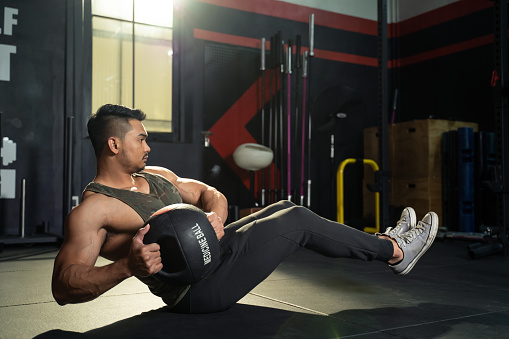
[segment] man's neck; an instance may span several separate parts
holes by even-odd
[[[100,166],[98,163],[97,169],[97,173],[94,179],[94,182],[99,183],[103,185],[111,187],[116,188],[130,189],[131,187],[135,186],[134,173],[130,173],[126,172],[124,168],[114,168],[111,166]]]
[[[98,173],[93,181],[100,184],[111,187],[116,188],[121,188],[125,189],[130,187],[135,186],[134,175],[132,174],[126,174],[118,175],[120,174],[110,175],[103,175]]]

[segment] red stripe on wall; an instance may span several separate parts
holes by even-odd
[[[356,17],[327,11],[309,7],[292,4],[280,1],[270,0],[247,0],[243,1],[237,0],[197,0],[200,2],[228,8],[250,12],[270,16],[301,22],[308,23],[310,14],[314,13],[314,21],[316,25],[349,31],[376,36],[377,34],[377,22],[375,21]]]
[[[339,14],[318,10],[312,8],[271,0],[244,1],[232,0],[197,0],[204,3],[288,19],[301,22],[308,22],[310,12],[315,14],[315,24],[325,26],[372,35],[376,35],[376,22]],[[494,6],[490,0],[462,0],[409,19],[399,23],[389,25],[389,36],[400,36],[420,30]],[[493,34],[458,43],[399,59],[389,61],[389,67],[402,67],[489,44],[493,42]],[[260,48],[260,39],[251,38],[209,31],[198,29],[194,29],[194,38],[252,48]],[[377,58],[368,57],[331,51],[315,49],[315,57],[322,59],[376,67],[378,63]],[[266,41],[266,48],[270,51],[270,42]],[[373,27],[365,24],[368,22],[372,23]],[[304,46],[301,50],[308,50]],[[349,24],[353,27],[344,27]]]
[[[260,49],[261,39],[250,38],[228,34],[209,31],[195,28],[194,31],[194,38],[233,45],[255,48]],[[266,47],[270,50],[270,42],[266,42]]]
[[[362,56],[350,54],[336,52],[324,50],[315,49],[315,57],[317,58],[336,61],[345,62],[355,64],[370,66],[377,67],[378,63],[378,59],[376,58]]]
[[[194,29],[194,37],[198,39],[246,47],[256,48],[260,48],[261,39],[257,39],[221,33],[198,29]],[[316,58],[329,60],[376,67],[378,62],[376,58],[362,56],[318,49],[314,49]],[[270,51],[270,42],[266,42],[266,49]],[[309,49],[305,47],[301,47],[302,52]]]
[[[474,48],[493,43],[493,36],[492,34],[458,43],[399,59],[389,61],[389,68],[406,66],[463,51]],[[194,37],[198,39],[240,46],[255,48],[259,49],[261,41],[257,39],[209,31],[198,29],[194,29]],[[377,67],[378,63],[377,58],[368,57],[319,49],[315,49],[315,57],[322,59],[374,67]],[[266,42],[266,49],[270,51],[270,42]],[[303,46],[302,51],[309,50]]]
[[[241,1],[237,0],[197,0],[197,1],[223,7],[255,13],[301,22],[308,23],[310,14],[315,13],[315,25],[338,29],[376,36],[377,34],[377,21],[321,10],[314,8],[272,0]],[[482,10],[493,6],[493,1],[489,0],[462,0],[416,16],[400,22],[389,24],[388,31],[389,37],[396,37],[408,34]]]
[[[249,188],[249,173],[236,165],[232,156],[236,148],[240,145],[246,143],[256,143],[256,141],[246,128],[248,123],[258,112],[261,108],[261,101],[257,100],[263,78],[259,77],[240,97],[221,117],[210,129],[212,133],[210,140],[211,144],[221,157],[228,163],[231,168],[243,182],[246,187]],[[270,87],[271,72],[276,70],[268,72],[265,78],[265,103],[269,102],[271,94],[269,89]]]
[[[392,37],[396,37],[408,34],[446,22],[462,17],[467,15],[493,6],[493,1],[487,0],[462,0],[433,10],[397,23],[390,24],[388,28],[389,36]]]
[[[436,49],[393,61],[389,66],[396,67],[402,67],[436,58],[467,50],[470,49],[493,43],[493,35],[489,34],[481,37],[450,45]]]

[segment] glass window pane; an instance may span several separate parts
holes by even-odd
[[[137,24],[135,26],[135,99],[134,103],[136,107],[142,109],[147,115],[147,119],[144,124],[149,132],[172,132],[172,62],[173,58],[172,45],[172,30],[167,28],[149,26]]]
[[[135,6],[135,22],[167,27],[172,27],[173,11],[173,1],[169,0],[135,0],[134,4]]]
[[[125,105],[129,106],[133,106],[132,93],[133,89],[132,82],[133,65],[132,54],[132,24],[116,20],[93,17],[92,21],[93,37],[92,64],[92,110],[94,111],[102,105],[108,103]]]
[[[133,0],[92,0],[92,14],[125,20],[132,21],[133,19]]]

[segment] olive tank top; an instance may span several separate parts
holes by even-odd
[[[91,191],[115,198],[125,203],[136,211],[140,215],[144,222],[148,220],[152,214],[161,208],[169,205],[182,202],[181,196],[178,190],[172,183],[161,176],[145,172],[140,172],[133,175],[145,178],[149,184],[150,190],[148,194],[139,192],[113,188],[94,182],[89,183],[84,191]],[[163,282],[152,276],[146,277],[136,277],[147,285],[152,293],[162,298],[163,300],[170,308],[177,304],[188,291],[191,286],[175,286]]]
[[[178,190],[172,183],[161,176],[145,172],[140,172],[133,175],[144,178],[149,184],[150,190],[148,194],[105,186],[101,184],[93,182],[89,183],[84,191],[90,191],[118,199],[134,209],[142,218],[146,222],[153,213],[165,206],[182,202],[181,196]]]

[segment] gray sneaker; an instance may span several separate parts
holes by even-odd
[[[405,275],[410,272],[420,258],[429,248],[432,244],[438,230],[439,222],[437,214],[433,212],[428,212],[421,221],[419,221],[415,227],[404,233],[394,238],[400,248],[402,249],[404,256],[403,260],[393,265],[389,264],[394,273],[400,275]]]
[[[406,207],[403,211],[401,215],[400,219],[395,227],[388,227],[384,233],[376,233],[377,236],[384,235],[388,236],[391,238],[395,238],[415,227],[417,222],[416,217],[416,213],[412,207]]]

